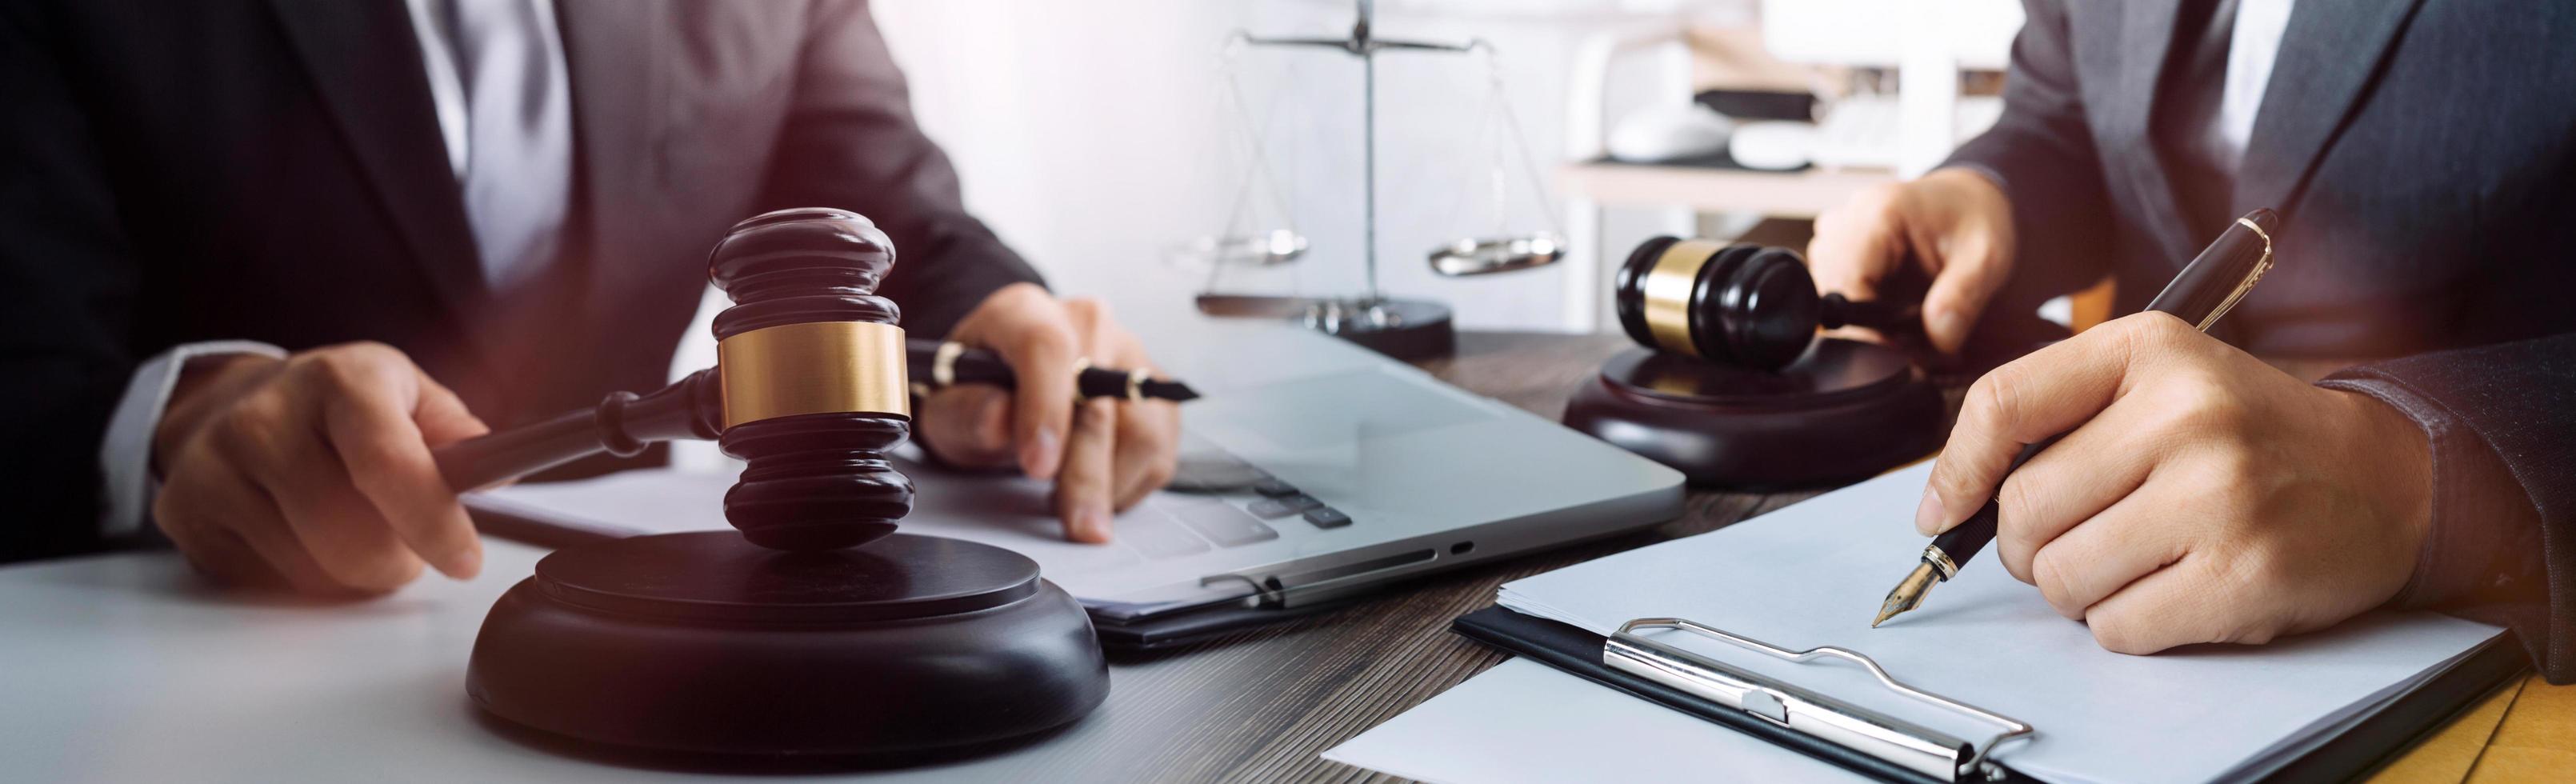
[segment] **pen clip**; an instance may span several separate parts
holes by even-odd
[[[2273,264],[2273,248],[2272,239],[2264,229],[2253,221],[2240,217],[2236,222],[2254,233],[2262,240],[2263,246],[2260,255],[2243,279],[2238,282],[2234,289],[2195,326],[2196,330],[2205,332],[2234,307],[2254,287]]]

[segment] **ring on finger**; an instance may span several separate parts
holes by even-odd
[[[1143,367],[1139,367],[1129,371],[1126,386],[1126,401],[1133,403],[1145,403],[1144,385],[1151,378],[1151,371]]]
[[[1073,381],[1076,388],[1073,398],[1077,408],[1089,398],[1082,388],[1082,376],[1093,367],[1093,361],[1088,355],[1077,357],[1074,362],[1072,371]]]

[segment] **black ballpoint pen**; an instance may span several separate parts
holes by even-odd
[[[2204,332],[2244,296],[2273,264],[2272,236],[2280,219],[2271,209],[2257,209],[2240,218],[2176,276],[2145,309],[2174,315]],[[1971,517],[1936,537],[1922,553],[1919,565],[1887,595],[1872,627],[1919,606],[1933,585],[1950,579],[1997,534],[1999,506],[1991,497]],[[2005,471],[2006,476],[2058,439],[2054,437],[2024,447]]]
[[[907,340],[908,372],[926,392],[959,384],[988,384],[1007,389],[1016,388],[1016,378],[1010,366],[997,354],[951,341]],[[1086,359],[1076,370],[1076,394],[1077,398],[1122,397],[1138,403],[1149,399],[1182,402],[1200,397],[1193,389],[1178,381],[1154,378],[1142,369],[1129,370],[1089,366]]]

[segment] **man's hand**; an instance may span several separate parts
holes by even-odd
[[[1921,310],[1925,332],[1936,351],[1956,355],[1988,301],[2010,275],[2015,249],[2011,207],[2005,195],[1984,176],[1962,169],[1941,169],[1909,182],[1866,189],[1818,217],[1806,257],[1820,293],[1841,293],[1854,300],[1876,299],[1884,282],[1913,263],[1931,279]]]
[[[1975,383],[1931,479],[1916,525],[1927,536],[1948,530],[1992,497],[1999,503],[1998,556],[2013,576],[2032,585],[2063,616],[2085,620],[2103,648],[2133,655],[2204,642],[2256,643],[2324,627],[2386,603],[2407,583],[2430,522],[2430,458],[2427,437],[2414,422],[2369,396],[2309,386],[2163,313],[2143,313],[2110,322],[1997,369]],[[1997,484],[2018,449],[2062,432],[2063,439]]]
[[[368,594],[392,591],[417,577],[425,561],[456,580],[477,574],[483,555],[474,527],[432,462],[430,448],[481,434],[488,430],[452,393],[421,372],[402,352],[380,344],[356,343],[311,350],[280,360],[244,354],[192,362],[155,435],[154,456],[165,479],[152,508],[157,524],[197,568],[226,583],[286,586],[313,593]]]
[[[1010,364],[1017,380],[1015,393],[984,385],[959,385],[933,393],[924,405],[919,427],[924,445],[948,462],[972,466],[996,467],[1016,464],[1028,476],[1055,480],[1055,505],[1070,540],[1103,544],[1111,538],[1111,512],[1131,506],[1168,482],[1175,471],[1179,423],[1178,407],[1167,401],[1132,402],[1122,399],[1075,400],[1074,376],[1081,359],[1095,366],[1130,369],[1154,367],[1136,339],[1109,316],[1105,307],[1089,299],[1058,300],[1037,285],[1015,284],[994,292],[958,324],[948,339],[993,350]]]

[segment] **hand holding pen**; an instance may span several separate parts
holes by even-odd
[[[921,394],[926,394],[961,384],[982,384],[1010,390],[1018,387],[1016,373],[1000,355],[989,350],[969,347],[960,342],[911,339],[907,341],[908,373]],[[1199,395],[1187,385],[1173,380],[1155,378],[1148,368],[1123,369],[1092,366],[1087,359],[1077,358],[1075,365],[1075,397],[1084,399],[1110,397],[1142,402],[1147,399],[1180,402],[1196,399]]]
[[[960,467],[1016,470],[1054,485],[1050,502],[1073,542],[1107,542],[1112,535],[1112,514],[1137,503],[1168,481],[1175,467],[1180,428],[1178,407],[1139,382],[1140,401],[1126,395],[1132,380],[1155,381],[1154,363],[1138,339],[1095,301],[1079,298],[1058,299],[1037,285],[1021,283],[998,288],[945,334],[949,341],[990,350],[990,355],[957,350],[946,386],[935,387],[936,342],[909,368],[912,380],[924,385],[915,420],[915,438],[939,461]],[[968,383],[972,356],[1001,360],[994,379],[1009,378],[1008,389],[996,383]],[[1106,391],[1083,378],[1098,378],[1110,369],[1116,396],[1077,396]]]
[[[2147,307],[2147,312],[2169,314],[2195,332],[2204,332],[2249,292],[2273,263],[2271,235],[2279,220],[2272,210],[2259,209],[2237,220],[2173,280]],[[1972,514],[1953,525],[1933,508],[1943,502],[1936,491],[1927,490],[1925,509],[1918,511],[1918,528],[1945,528],[1923,552],[1918,566],[1890,592],[1872,626],[1918,607],[1933,586],[1950,579],[1997,535],[2000,505],[1991,490]],[[2013,446],[2016,451],[2000,473],[2010,475],[2066,434],[2062,428]],[[1952,439],[1954,447],[1963,439],[1973,443],[1993,436],[1992,428],[1969,420],[1970,408],[1980,413],[2012,404],[1965,405]],[[1994,397],[1998,386],[2012,388],[2009,364],[1980,379],[1971,392],[1971,399]],[[2123,329],[2152,329],[2172,326],[2148,317],[2149,326]],[[2018,570],[2014,576],[2029,579]]]
[[[1998,369],[1972,387],[1918,512],[1917,529],[1939,535],[1912,576],[1890,594],[1879,621],[1912,609],[1992,541],[2002,566],[2066,617],[2085,620],[2097,641],[2110,650],[2141,654],[2195,642],[2258,642],[2322,627],[2385,603],[2406,584],[2430,519],[2429,447],[2420,426],[2371,394],[2307,384],[2197,330],[2226,312],[2266,267],[2277,220],[2263,210],[2237,224],[2157,298],[2151,312],[2110,322]]]

